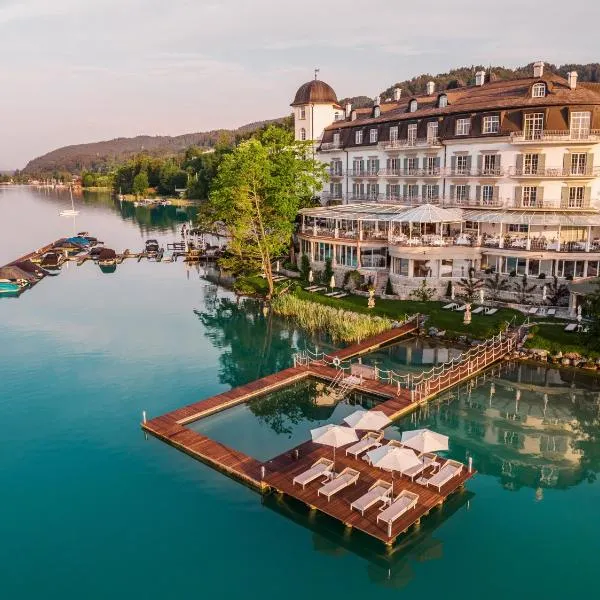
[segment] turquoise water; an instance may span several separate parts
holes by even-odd
[[[479,472],[466,492],[423,521],[420,530],[409,535],[391,558],[379,546],[290,501],[270,497],[266,499],[139,431],[142,409],[154,416],[289,365],[293,349],[316,342],[276,319],[266,320],[256,303],[236,301],[229,292],[206,280],[202,268],[131,261],[106,276],[95,265],[71,266],[16,299],[0,300],[0,419],[3,434],[0,440],[2,598],[162,598],[199,597],[234,598],[276,594],[286,597],[386,598],[409,597],[481,598],[595,596],[598,586],[595,576],[599,538],[600,485],[597,480],[600,456],[599,381],[569,373],[521,366],[496,374],[490,406],[491,379],[461,390],[390,428],[395,436],[406,428],[427,425],[451,435],[450,454],[464,460],[471,455]],[[72,223],[57,216],[69,200],[22,189],[0,190],[0,264],[72,230]],[[182,214],[129,214],[107,198],[79,203],[76,231],[86,229],[116,249],[139,249],[148,235],[173,242]],[[274,409],[260,426],[265,440],[290,437],[272,428],[282,414]],[[258,416],[249,411],[234,423],[242,436]],[[302,415],[302,428],[322,421],[308,412]]]

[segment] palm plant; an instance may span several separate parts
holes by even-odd
[[[570,292],[568,286],[562,283],[559,283],[557,276],[553,276],[552,282],[548,284],[547,289],[547,300],[550,305],[555,306],[559,306],[562,300],[568,297]]]
[[[537,287],[537,285],[529,285],[528,278],[526,274],[524,274],[521,279],[521,280],[513,283],[513,288],[517,294],[518,302],[521,304],[527,304],[531,299],[531,295]]]
[[[474,302],[476,298],[478,290],[482,288],[484,284],[484,280],[474,278],[475,268],[470,268],[468,274],[468,278],[461,278],[459,284],[462,289],[462,293],[459,295],[467,302]]]
[[[509,289],[509,284],[507,280],[501,277],[499,273],[495,273],[494,277],[485,280],[485,285],[489,291],[490,299],[495,302],[498,301],[501,293]]]

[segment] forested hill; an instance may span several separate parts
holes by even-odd
[[[131,138],[117,138],[112,140],[62,147],[30,161],[22,172],[35,175],[59,172],[79,173],[84,170],[95,171],[108,171],[114,166],[142,152],[155,156],[165,156],[177,154],[192,146],[211,148],[220,140],[232,141],[273,122],[282,122],[283,118],[251,123],[234,130],[221,129],[205,132],[193,133],[176,136],[139,136]]]

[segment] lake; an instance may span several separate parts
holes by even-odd
[[[129,260],[107,275],[92,263],[66,265],[57,277],[49,277],[17,299],[0,299],[0,403],[1,559],[3,597],[25,599],[211,597],[229,599],[276,594],[285,597],[386,598],[413,597],[477,598],[594,596],[598,585],[594,576],[599,546],[600,381],[585,374],[506,362],[391,426],[387,435],[398,438],[403,430],[426,426],[451,436],[449,455],[465,462],[471,456],[478,473],[463,492],[409,533],[392,553],[287,499],[261,496],[153,438],[146,438],[139,426],[143,409],[153,417],[288,366],[295,349],[330,345],[272,316],[265,318],[257,302],[239,299],[219,284],[216,274],[203,266]],[[193,210],[134,208],[97,193],[76,199],[76,223],[57,214],[71,203],[66,194],[23,187],[0,190],[0,265],[61,236],[85,229],[116,250],[140,250],[148,237],[178,242],[181,224],[195,215]],[[293,445],[312,427],[342,416],[370,398],[356,398],[326,410],[316,409],[300,386],[299,396],[280,394],[196,424],[229,443],[268,454]],[[445,347],[414,341],[382,350],[370,360],[397,369],[428,365],[449,355]]]

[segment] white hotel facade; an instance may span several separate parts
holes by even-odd
[[[544,63],[536,63],[531,78],[508,81],[490,81],[484,72],[477,72],[475,85],[436,91],[432,82],[423,96],[405,96],[398,88],[391,99],[376,99],[373,107],[358,109],[339,106],[333,88],[316,79],[301,86],[293,100],[296,139],[314,140],[316,157],[328,166],[329,180],[320,196],[322,207],[301,210],[300,245],[316,269],[322,269],[326,258],[331,258],[336,273],[357,269],[383,287],[389,277],[397,292],[414,286],[426,277],[441,290],[448,279],[465,277],[470,267],[499,273],[573,279],[597,277],[600,272],[600,84],[579,83],[574,72],[566,79],[544,72]]]

